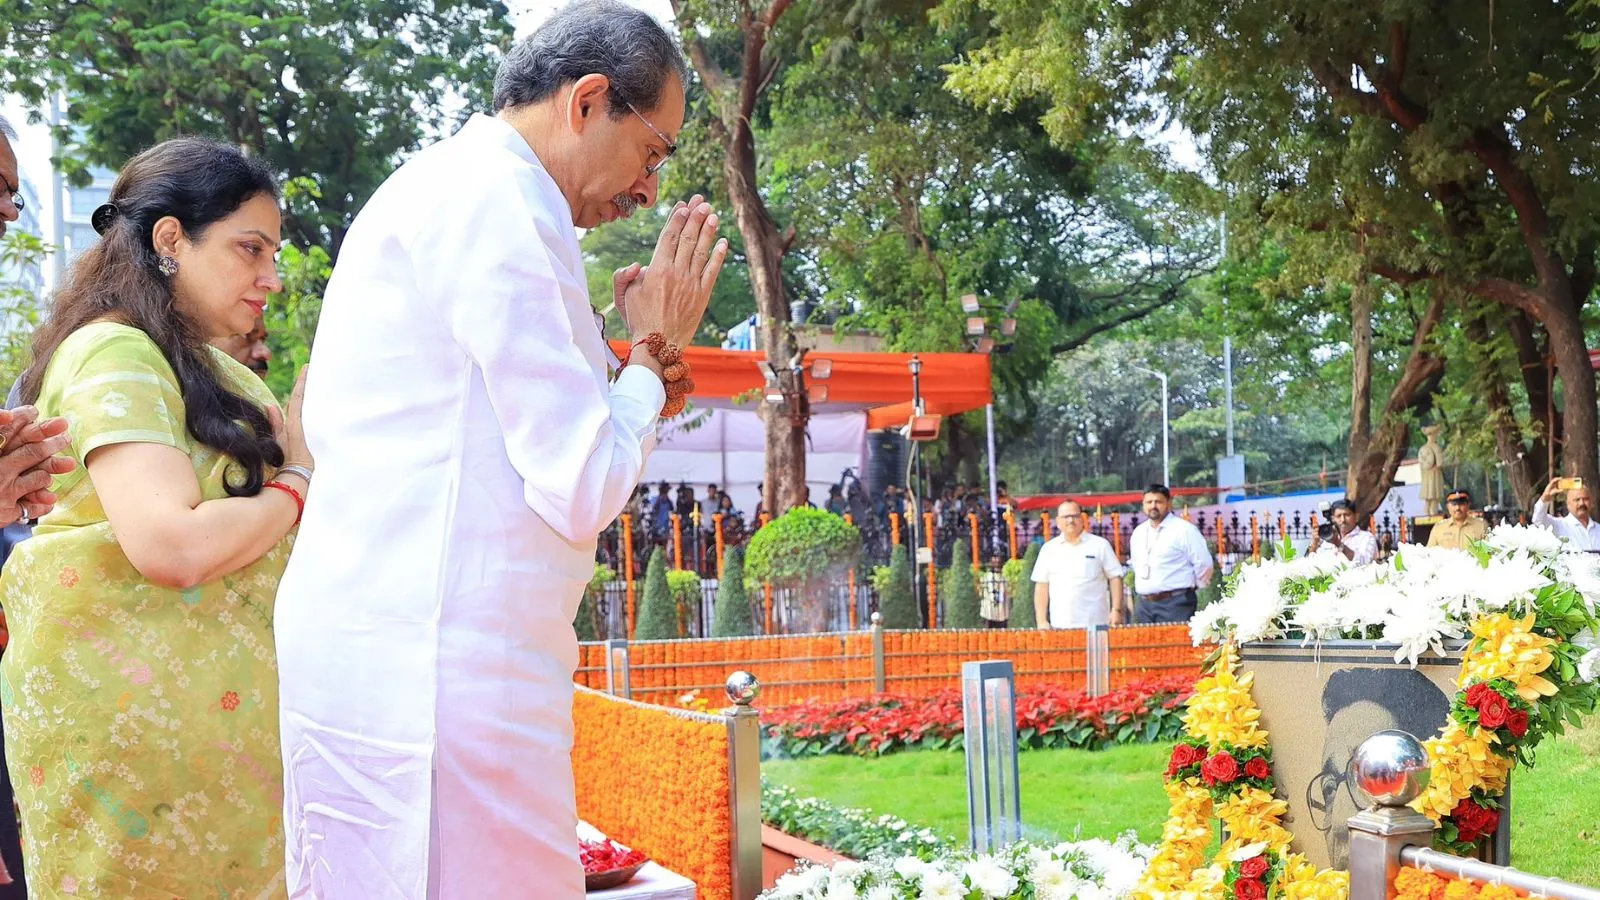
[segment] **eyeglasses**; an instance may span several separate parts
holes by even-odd
[[[646,164],[645,168],[648,175],[657,175],[667,162],[677,151],[677,145],[646,118],[639,111],[632,103],[628,101],[627,106],[640,121],[644,123],[649,130],[665,144],[666,148],[665,152],[658,161],[653,164]]]
[[[12,187],[10,183],[4,179],[0,177],[0,184],[3,184],[15,209],[20,213],[25,207],[25,200],[20,191],[20,186],[16,187]]]

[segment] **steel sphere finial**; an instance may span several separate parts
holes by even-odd
[[[739,670],[729,674],[725,684],[725,689],[730,701],[739,706],[748,706],[753,703],[760,691],[760,685],[756,677],[750,672]]]
[[[1359,746],[1351,760],[1350,771],[1355,785],[1378,806],[1399,807],[1411,803],[1426,787],[1430,778],[1430,763],[1425,746],[1409,733],[1395,729],[1376,732]]]

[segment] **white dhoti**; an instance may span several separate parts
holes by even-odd
[[[525,141],[504,122],[479,115],[454,136],[418,154],[385,182],[358,217],[345,241],[326,295],[307,387],[304,421],[317,469],[296,548],[280,589],[276,617],[286,789],[287,866],[291,896],[328,900],[479,900],[581,897],[584,887],[575,844],[576,813],[570,764],[572,677],[578,655],[571,619],[593,568],[595,537],[624,507],[640,475],[665,395],[655,374],[633,367],[608,384],[603,340],[595,325],[569,207]]]

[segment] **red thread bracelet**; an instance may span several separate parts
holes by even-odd
[[[263,487],[279,490],[290,496],[296,504],[297,510],[295,525],[299,525],[303,516],[305,501],[301,493],[289,485],[278,481],[269,481]]]

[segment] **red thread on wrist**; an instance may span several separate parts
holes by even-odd
[[[277,481],[269,481],[263,487],[282,491],[293,499],[297,508],[297,514],[294,525],[299,525],[303,516],[305,501],[301,493],[290,485]]]

